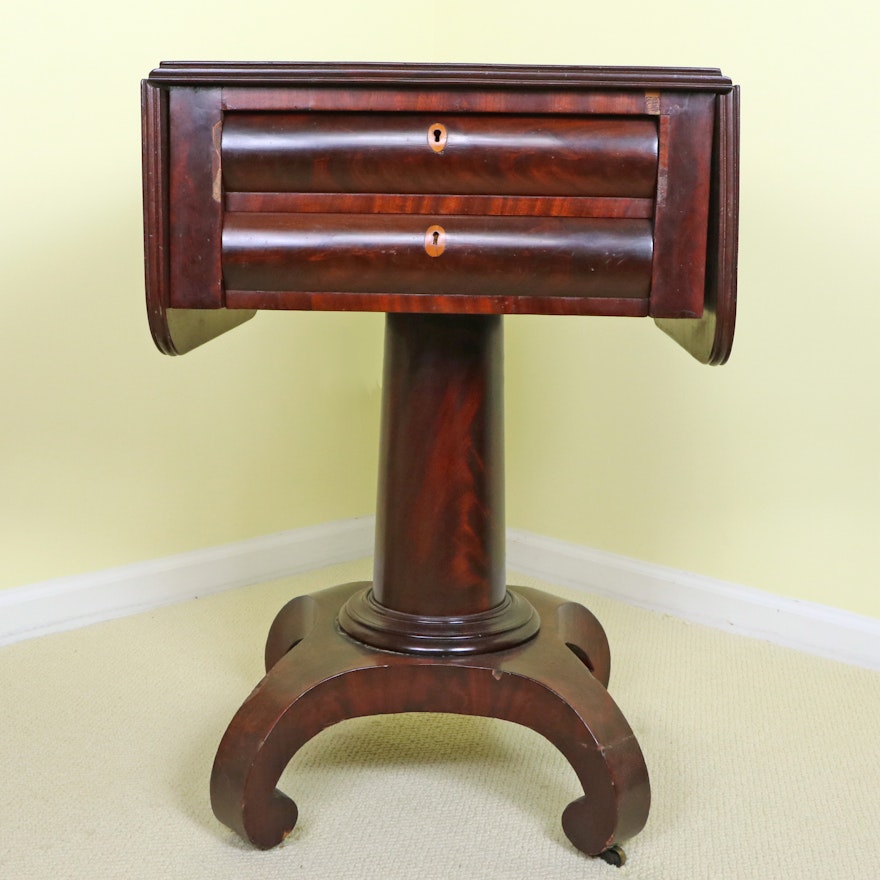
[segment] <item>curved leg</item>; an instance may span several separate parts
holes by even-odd
[[[537,609],[543,622],[539,636],[499,668],[527,678],[555,697],[551,703],[541,708],[533,701],[519,717],[506,716],[539,732],[564,753],[583,786],[585,795],[568,805],[562,816],[563,830],[576,848],[591,855],[600,855],[619,841],[635,835],[645,826],[650,806],[650,784],[642,752],[627,721],[606,690],[610,662],[605,634],[595,617],[583,607],[537,591],[517,588]]]
[[[647,773],[640,749],[622,714],[580,656],[600,657],[602,642],[589,619],[566,607],[571,605],[533,591],[522,590],[538,609],[545,624],[534,639],[515,649],[465,657],[427,657],[384,652],[356,643],[338,630],[334,616],[345,600],[363,585],[356,584],[314,594],[311,604],[295,600],[275,619],[272,657],[295,635],[296,648],[284,651],[233,719],[219,747],[212,777],[211,794],[213,809],[221,820],[260,848],[273,847],[291,831],[297,819],[296,804],[274,787],[288,762],[303,744],[326,727],[343,720],[370,714],[428,711],[488,716],[511,721],[533,728],[561,750],[577,774],[586,794],[564,810],[562,827],[575,847],[591,855],[600,855],[617,841],[637,833],[646,821],[650,797]],[[569,647],[571,638],[581,648],[579,653]]]
[[[266,663],[269,670],[233,718],[217,750],[211,778],[211,801],[216,817],[259,848],[267,849],[279,843],[293,828],[298,818],[295,802],[273,787],[295,751],[322,729],[354,715],[331,705],[309,709],[307,695],[322,683],[364,664],[365,653],[339,634],[334,625],[336,609],[360,583],[294,599],[284,607],[273,622],[266,648]]]

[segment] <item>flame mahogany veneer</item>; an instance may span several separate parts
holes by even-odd
[[[635,736],[607,692],[610,651],[602,628],[586,608],[530,590],[507,587],[505,579],[502,384],[503,314],[648,316],[702,363],[724,363],[731,348],[735,313],[738,176],[738,89],[716,69],[164,63],[143,82],[145,242],[148,316],[155,343],[166,354],[182,354],[251,318],[259,308],[386,311],[386,343],[374,575],[372,582],[345,585],[291,601],[277,616],[266,644],[266,676],[237,712],[220,744],[211,781],[212,808],[221,820],[260,848],[277,845],[296,823],[297,806],[274,786],[291,757],[304,742],[331,724],[363,715],[403,712],[451,712],[500,718],[530,726],[562,751],[579,777],[585,794],[565,809],[562,828],[578,850],[620,864],[619,841],[637,833],[647,820],[650,798],[647,770]]]

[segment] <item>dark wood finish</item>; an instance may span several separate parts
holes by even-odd
[[[647,769],[634,734],[606,691],[611,659],[602,626],[581,606],[505,583],[501,315],[517,313],[653,316],[661,328],[704,363],[723,363],[730,351],[735,313],[739,93],[718,70],[391,65],[163,64],[143,86],[147,303],[153,337],[165,353],[184,352],[261,309],[352,309],[387,312],[374,579],[292,600],[273,622],[266,647],[266,676],[233,718],[218,751],[210,783],[216,816],[258,847],[273,847],[295,826],[298,808],[275,787],[291,756],[313,735],[341,720],[376,713],[450,712],[499,718],[529,726],[558,747],[576,771],[586,793],[563,812],[563,829],[577,849],[622,865],[619,842],[641,830],[651,803]]]
[[[224,186],[228,192],[371,193],[550,196],[580,196],[653,198],[657,174],[658,134],[655,118],[510,116],[493,114],[443,114],[443,150],[436,150],[431,132],[441,132],[435,114],[311,113],[229,113],[223,128],[222,142]]]
[[[702,314],[705,288],[705,263],[711,157],[712,132],[716,97],[702,93],[694,94],[665,93],[660,96],[661,148],[654,227],[655,254],[651,287],[651,314],[656,317],[677,318],[696,318]]]
[[[530,85],[520,88],[514,80],[482,90],[476,81],[469,88],[460,84],[426,81],[421,88],[414,88],[404,80],[397,88],[390,88],[386,83],[370,89],[368,112],[403,112],[445,114],[452,108],[458,113],[481,113],[531,115],[649,115],[658,113],[657,92],[560,90],[540,89]],[[231,85],[222,89],[222,106],[225,111],[284,112],[318,111],[325,112],[350,112],[352,108],[352,86],[326,81],[310,84],[291,81],[282,87],[258,88]]]
[[[543,623],[536,637],[514,648],[480,655],[438,657],[380,651],[342,635],[336,625],[337,610],[368,585],[350,584],[294,600],[281,611],[272,626],[266,648],[267,675],[243,704],[220,743],[211,779],[211,803],[218,818],[256,846],[265,849],[275,846],[293,829],[298,817],[297,805],[276,787],[283,769],[303,744],[328,726],[350,718],[380,713],[442,712],[493,717],[522,724],[543,735],[563,753],[577,775],[586,794],[567,806],[562,816],[563,829],[573,845],[586,854],[599,855],[618,842],[634,835],[645,825],[650,803],[650,790],[644,760],[633,732],[606,690],[609,663],[606,637],[596,619],[585,608],[521,587],[516,591],[535,608]]]
[[[434,260],[425,248],[425,231],[437,225],[435,216],[403,215],[228,213],[223,234],[223,272],[228,290],[288,291],[387,294],[411,293],[477,297],[504,296],[615,298],[647,298],[650,292],[652,257],[651,224],[649,220],[444,216],[445,250]]]
[[[225,197],[226,210],[231,213],[281,213],[304,214],[312,213],[450,215],[495,217],[507,216],[606,218],[653,219],[654,205],[653,199],[589,197],[527,197],[471,196],[465,199],[458,196],[437,195],[347,193],[228,192]]]
[[[169,205],[168,92],[145,81],[142,85],[142,96],[145,269],[148,320],[153,338],[157,346],[164,354],[173,355],[183,354],[248,320],[256,314],[255,310],[199,309],[173,308],[171,303]]]
[[[443,294],[402,294],[381,294],[388,313],[505,314],[579,315],[644,317],[648,315],[648,300],[643,298],[518,296],[512,297],[505,293],[492,296],[482,295],[478,297]],[[226,302],[230,309],[280,309],[343,311],[375,311],[377,295],[330,292],[322,293],[291,291],[248,291],[226,290]]]
[[[591,66],[454,65],[362,63],[231,62],[175,61],[162,63],[150,75],[151,80],[167,85],[207,86],[211,85],[259,87],[287,85],[337,86],[340,80],[354,81],[372,88],[412,88],[416,90],[459,87],[482,92],[510,88],[526,91],[549,89],[561,91],[592,89],[643,90],[675,89],[693,91],[728,92],[733,84],[715,68],[688,68],[637,66]]]
[[[386,317],[382,413],[373,590],[378,601],[395,611],[432,616],[478,614],[499,606],[505,595],[504,459],[503,418],[503,334],[500,316],[392,315]]]
[[[739,171],[739,86],[718,98],[715,130],[716,152],[712,171],[708,241],[706,294],[702,318],[692,320],[654,319],[658,326],[701,362],[710,365],[722,365],[729,359],[733,341],[736,310],[738,237]]]
[[[341,610],[339,626],[361,642],[387,650],[441,654],[478,654],[518,645],[535,635],[540,623],[532,606],[505,588],[505,556],[503,442],[502,335],[501,316],[387,315],[373,586],[356,594]]]
[[[649,810],[650,790],[645,762],[633,733],[606,691],[611,662],[606,637],[596,619],[581,606],[526,589],[506,587],[504,555],[501,316],[389,315],[387,321],[374,579],[292,600],[275,619],[266,646],[267,674],[231,722],[219,748],[212,773],[211,795],[214,812],[223,822],[260,848],[275,846],[292,829],[298,815],[295,803],[275,788],[284,767],[302,744],[332,723],[361,715],[415,711],[448,712],[494,717],[525,724],[548,738],[568,758],[586,793],[563,812],[563,829],[573,844],[588,855],[600,855],[643,828]]]
[[[170,224],[170,301],[172,306],[181,308],[212,309],[221,307],[223,297],[219,250],[209,244],[221,240],[223,217],[219,140],[222,124],[219,89],[173,89],[169,95],[169,125],[174,134],[170,142],[169,220]]]
[[[145,129],[149,138],[168,136],[168,189],[151,188],[172,225],[167,246],[148,240],[149,260],[160,270],[148,273],[148,305],[156,344],[168,351],[172,305],[181,317],[200,310],[216,312],[204,321],[229,323],[228,311],[264,309],[347,309],[412,312],[653,316],[677,341],[692,338],[708,299],[729,346],[734,320],[735,272],[719,270],[709,231],[730,229],[735,186],[716,187],[710,211],[710,182],[724,151],[735,151],[735,115],[725,111],[733,83],[714,69],[584,68],[489,66],[239,64],[185,62],[163,65],[151,74],[147,88],[163,96],[144,111],[157,119]],[[443,227],[448,235],[442,258],[417,245],[414,225]],[[601,225],[573,225],[574,220],[603,221]]]

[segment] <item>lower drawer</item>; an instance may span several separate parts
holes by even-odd
[[[222,255],[224,284],[228,291],[289,291],[370,294],[420,294],[523,297],[646,298],[650,295],[653,245],[650,219],[609,219],[398,215],[227,213],[224,221]]]

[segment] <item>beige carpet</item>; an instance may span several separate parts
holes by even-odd
[[[294,759],[280,782],[300,806],[300,824],[281,847],[265,853],[250,849],[212,817],[207,782],[217,742],[234,712],[260,676],[262,643],[274,613],[291,595],[370,576],[367,561],[210,597],[0,649],[3,716],[0,756],[0,877],[21,880],[128,878],[261,878],[438,878],[714,878],[880,878],[880,674],[717,632],[598,598],[585,601],[607,628],[612,647],[611,691],[640,739],[652,777],[654,803],[646,830],[626,845],[628,864],[620,870],[586,858],[569,846],[558,822],[562,810],[579,793],[575,776],[558,752],[535,733],[503,722],[450,716],[384,716],[345,722],[314,738]],[[586,598],[560,587],[557,594]]]

